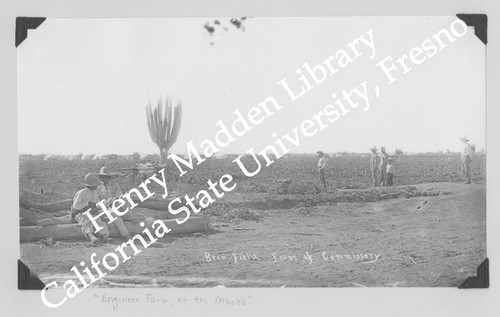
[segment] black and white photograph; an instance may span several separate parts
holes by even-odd
[[[76,19],[47,17],[37,21],[17,43],[17,63],[20,261],[43,283],[42,302],[47,307],[61,307],[92,288],[417,288],[429,287],[460,288],[486,262],[486,39],[478,26],[470,26],[470,17],[448,16],[281,17],[111,18]],[[234,305],[244,305],[248,298],[233,297]]]

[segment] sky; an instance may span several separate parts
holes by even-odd
[[[304,140],[299,147],[291,147],[291,153],[311,153],[321,150],[328,152],[366,152],[373,146],[384,146],[391,152],[397,148],[407,152],[460,151],[464,145],[457,139],[466,135],[480,149],[485,146],[485,47],[471,30],[390,85],[376,64],[389,55],[396,59],[444,28],[449,29],[455,17],[350,17],[252,18],[244,21],[244,30],[234,27],[227,18],[125,19],[47,19],[38,29],[29,31],[28,37],[18,48],[18,86],[19,152],[25,154],[106,154],[155,153],[159,150],[150,138],[146,121],[146,105],[169,95],[182,101],[183,111],[181,130],[171,152],[186,153],[186,143],[192,140],[196,147],[205,138],[213,139],[218,130],[216,124],[220,119],[229,126],[235,118],[232,112],[237,109],[244,113],[270,96],[278,100],[284,108],[222,150],[221,153],[242,153],[253,147],[260,149],[274,142],[273,132],[282,135],[287,133],[334,101],[331,94],[351,89],[364,80],[371,86],[380,86],[380,97],[372,100],[368,112],[356,109],[313,137]],[[286,76],[291,83],[297,83],[297,70],[306,62],[312,66],[321,62],[369,30],[373,30],[376,57],[369,59],[370,49],[362,49],[362,56],[293,103],[278,82]],[[203,26],[216,20],[222,23],[211,36]]]

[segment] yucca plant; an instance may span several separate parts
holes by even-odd
[[[168,154],[170,149],[176,141],[180,130],[182,115],[182,104],[180,100],[178,101],[176,106],[173,106],[170,96],[168,96],[164,105],[161,99],[157,102],[157,105],[154,109],[150,102],[146,107],[148,127],[151,139],[158,147],[160,151],[160,159],[159,164],[165,166]]]

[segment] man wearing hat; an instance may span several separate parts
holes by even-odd
[[[97,187],[97,192],[100,200],[105,200],[105,206],[111,207],[114,200],[118,198],[123,195],[122,191],[117,180],[118,173],[111,173],[105,165],[100,170],[99,174],[99,178],[102,184]],[[122,216],[115,215],[117,219],[114,222],[120,234],[125,240],[129,240],[131,236],[123,220],[134,220],[130,210],[124,215]]]
[[[326,160],[327,160],[326,156],[323,151],[318,151],[317,153],[319,158],[318,163],[318,170],[320,178],[320,180],[322,183],[325,191],[327,191],[327,186],[325,176],[325,172]]]
[[[372,178],[373,182],[372,187],[374,187],[378,186],[378,170],[380,163],[380,158],[377,152],[377,149],[375,145],[374,147],[370,149],[372,154],[370,160],[370,169],[372,174]]]
[[[470,163],[472,162],[472,158],[475,151],[475,146],[469,142],[471,141],[465,137],[459,139],[465,144],[465,146],[463,151],[461,154],[461,159],[463,175],[467,178],[466,179],[465,183],[467,184],[471,184],[471,180]]]
[[[116,180],[117,175],[119,174],[110,172],[106,166],[103,166],[99,172],[99,178],[102,183],[97,189],[100,199],[106,199],[106,204],[110,203],[115,199],[119,197],[123,194],[119,184]]]
[[[82,227],[82,233],[86,239],[90,240],[95,246],[100,242],[98,238],[99,236],[103,242],[110,242],[113,240],[109,238],[109,232],[106,223],[99,218],[96,219],[96,223],[103,228],[97,233],[95,232],[95,228],[89,218],[83,213],[90,209],[90,213],[95,216],[100,212],[100,208],[95,205],[100,201],[97,191],[97,187],[102,184],[99,179],[99,175],[95,173],[88,173],[84,179],[84,184],[86,187],[80,190],[75,194],[71,210],[72,220],[76,220]]]
[[[380,182],[382,186],[386,186],[387,185],[386,181],[386,175],[387,161],[389,157],[390,156],[386,153],[386,149],[385,147],[381,147],[380,162]]]

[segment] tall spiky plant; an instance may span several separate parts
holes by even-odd
[[[180,129],[182,116],[182,104],[180,100],[177,102],[177,106],[173,106],[170,96],[168,96],[164,105],[161,99],[157,102],[157,105],[154,109],[150,102],[146,107],[148,127],[151,139],[158,147],[160,151],[160,165],[166,165],[166,162],[169,150],[176,141]]]

